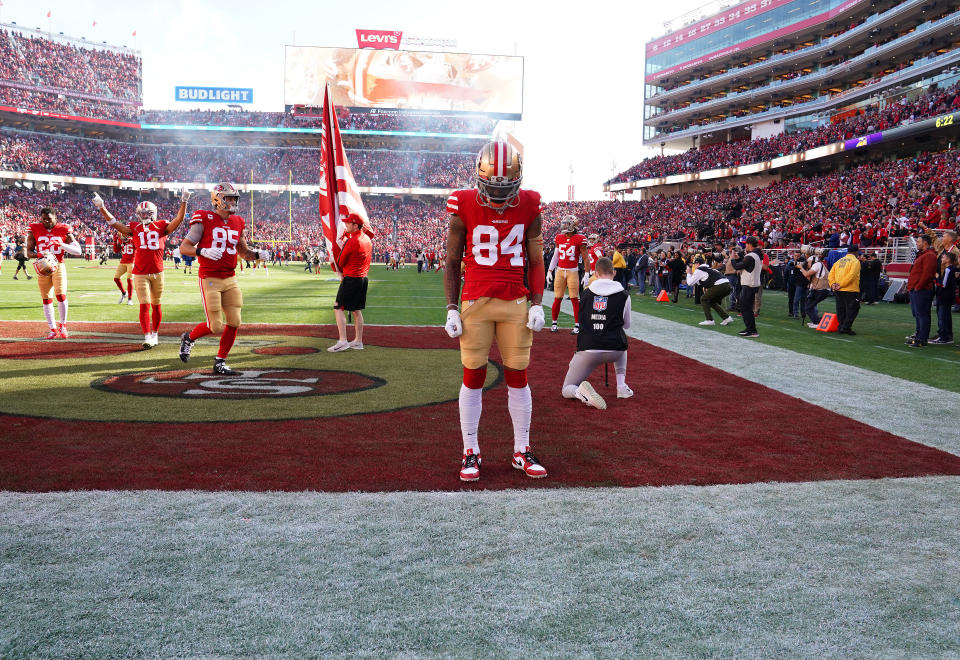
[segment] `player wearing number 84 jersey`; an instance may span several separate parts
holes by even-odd
[[[181,337],[180,357],[185,363],[189,360],[193,344],[198,338],[211,334],[220,334],[219,350],[215,359],[213,373],[221,375],[236,375],[224,362],[235,340],[241,321],[242,296],[235,272],[239,257],[249,260],[264,259],[262,251],[249,249],[243,235],[245,224],[243,218],[236,214],[240,195],[231,183],[219,183],[211,190],[211,201],[215,211],[196,211],[191,218],[189,232],[179,248],[183,256],[198,256],[200,285],[206,320]]]
[[[547,471],[530,452],[529,435],[532,412],[532,399],[526,376],[533,331],[542,330],[544,319],[541,303],[544,281],[540,194],[521,189],[522,163],[520,154],[507,142],[492,142],[485,145],[478,156],[476,168],[477,188],[453,192],[447,203],[450,219],[444,284],[448,306],[446,330],[451,337],[459,337],[463,376],[459,398],[460,418],[464,451],[460,474],[460,480],[474,481],[479,478],[480,454],[477,434],[482,407],[482,394],[490,348],[495,338],[502,357],[514,438],[513,466],[533,478],[546,477]],[[460,288],[461,265],[464,271],[462,296]]]

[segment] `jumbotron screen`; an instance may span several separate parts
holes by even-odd
[[[285,68],[285,105],[322,106],[325,83],[330,80],[334,105],[356,109],[376,108],[427,111],[479,113],[502,119],[520,119],[523,112],[523,57],[431,52],[287,46]]]

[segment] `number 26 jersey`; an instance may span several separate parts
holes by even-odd
[[[217,214],[211,211],[198,210],[192,216],[190,222],[191,231],[199,222],[203,229],[202,239],[196,244],[200,278],[228,278],[234,276],[238,257],[238,243],[243,233],[245,225],[243,218],[238,215],[232,215],[225,221]],[[219,260],[212,260],[200,254],[200,248],[220,248],[224,252]]]
[[[526,230],[541,213],[541,198],[538,192],[520,189],[516,205],[505,209],[502,214],[479,203],[477,189],[456,190],[448,199],[447,212],[458,215],[464,223],[466,232],[465,253],[463,258],[464,282],[461,298],[465,300],[474,300],[480,297],[492,297],[507,300],[511,300],[527,296],[528,290],[524,281],[524,274],[527,261],[526,244]]]

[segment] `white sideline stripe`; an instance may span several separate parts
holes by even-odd
[[[960,455],[960,394],[853,366],[756,342],[744,344],[743,339],[647,315],[634,311],[628,335],[760,384],[874,427],[922,444]],[[565,299],[560,309],[572,316],[572,305]],[[552,302],[553,292],[544,292],[544,306]],[[740,409],[738,402],[730,402],[732,413]]]

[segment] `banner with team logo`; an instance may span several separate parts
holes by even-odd
[[[324,238],[331,267],[335,270],[340,251],[345,242],[344,231],[344,221],[350,214],[362,219],[363,231],[372,238],[374,234],[370,226],[368,215],[364,207],[357,184],[351,170],[342,141],[335,107],[330,100],[329,87],[325,90],[322,113],[321,142],[322,146],[319,167],[319,211],[323,227]]]

